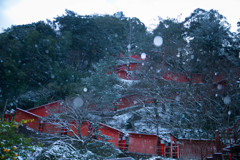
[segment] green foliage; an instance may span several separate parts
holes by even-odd
[[[98,108],[107,108],[105,107],[113,108],[113,103],[117,101],[120,97],[121,99],[123,87],[121,87],[119,79],[114,71],[116,59],[116,57],[105,57],[93,66],[93,70],[90,71],[90,76],[82,79],[83,86],[87,88],[88,92],[82,94],[86,95],[87,99],[92,103],[96,104]]]
[[[31,152],[32,153],[34,150],[32,149],[31,140],[31,139],[26,138],[25,139],[23,135],[19,135],[17,132],[17,126],[12,122],[1,122],[0,125],[0,158],[5,159],[11,158],[15,159],[19,156],[27,158]]]
[[[167,20],[162,20],[157,27],[153,32],[155,37],[156,36],[161,36],[163,39],[163,44],[160,48],[154,47],[152,48],[155,50],[159,52],[161,52],[161,54],[153,54],[154,59],[161,59],[161,61],[166,61],[163,63],[171,64],[168,66],[171,66],[171,70],[178,70],[184,68],[183,64],[186,60],[186,56],[184,52],[184,48],[185,48],[187,43],[185,39],[184,39],[186,32],[186,28],[185,28],[183,23],[175,19],[165,19]],[[164,56],[161,55],[164,54]]]
[[[187,28],[187,36],[189,40],[190,48],[190,52],[189,56],[191,56],[190,60],[190,64],[193,72],[199,72],[205,72],[203,73],[209,72],[209,68],[213,68],[213,66],[215,70],[222,70],[232,64],[232,61],[229,61],[231,54],[229,51],[228,47],[231,42],[231,34],[229,29],[230,27],[224,16],[219,13],[215,10],[206,11],[198,8],[188,17],[186,18],[184,23]]]
[[[83,16],[67,10],[65,15],[56,17],[54,21],[40,22],[24,25],[13,26],[0,34],[0,113],[8,99],[7,109],[17,107],[26,109],[56,100],[79,94],[85,94],[90,103],[99,104],[100,107],[108,106],[112,108],[112,104],[125,95],[138,94],[147,97],[151,91],[153,99],[162,99],[175,90],[180,91],[184,90],[186,94],[190,95],[188,99],[184,100],[184,104],[178,102],[169,108],[177,108],[177,112],[185,112],[185,107],[190,108],[191,112],[183,113],[187,115],[182,121],[186,124],[177,124],[174,126],[190,126],[192,111],[200,114],[194,117],[194,124],[204,130],[214,129],[212,120],[204,121],[207,116],[218,120],[223,116],[226,120],[227,115],[222,115],[225,107],[221,100],[223,99],[208,95],[212,92],[212,88],[207,85],[201,85],[201,91],[200,95],[206,98],[202,99],[203,103],[193,103],[192,99],[197,87],[193,85],[185,86],[170,82],[164,81],[161,72],[168,69],[172,71],[184,73],[189,73],[193,72],[202,73],[210,77],[217,72],[226,72],[236,76],[235,71],[230,69],[239,66],[240,38],[240,34],[239,27],[237,33],[230,33],[229,26],[224,16],[214,10],[207,11],[202,9],[196,9],[183,23],[175,19],[167,19],[160,21],[156,29],[152,32],[148,32],[144,24],[137,18],[130,18],[126,17],[120,11],[120,16],[114,15],[91,15]],[[138,54],[144,52],[151,58],[142,65],[142,73],[136,74],[142,79],[141,83],[129,85],[125,83],[120,82],[117,76],[114,72],[114,67],[120,58],[118,54]],[[234,117],[239,116],[238,103],[239,96],[238,92],[233,81],[237,77],[227,77],[229,83],[228,90],[220,93],[223,96],[229,95],[233,103],[230,108],[234,111]],[[153,45],[153,37],[159,35],[163,37],[163,44],[160,48]],[[181,118],[177,113],[171,113],[171,122],[173,116],[181,122]],[[168,107],[163,104],[161,106],[163,111]],[[88,90],[86,93],[82,91],[85,86]],[[210,82],[208,78],[205,78],[206,82]],[[128,45],[131,47],[127,53]],[[198,119],[202,120],[200,125]],[[155,102],[155,106],[160,105]],[[211,121],[211,127],[208,125]],[[239,21],[237,26],[240,27]]]
[[[114,16],[106,15],[101,16],[97,15],[85,16],[78,15],[72,11],[66,10],[66,14],[62,16],[57,17],[53,22],[49,21],[46,23],[41,21],[39,22],[25,25],[13,26],[0,35],[0,65],[1,69],[0,86],[1,90],[0,97],[0,106],[4,106],[6,99],[14,106],[30,108],[41,103],[46,103],[51,100],[64,99],[66,96],[79,93],[79,88],[82,88],[80,79],[87,76],[88,70],[97,62],[104,57],[115,56],[124,53],[128,44],[132,44],[132,51],[137,52],[144,49],[147,45],[149,35],[143,23],[137,18],[129,18],[122,16],[120,19]]]

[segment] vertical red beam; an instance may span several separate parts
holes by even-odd
[[[179,145],[177,145],[177,158],[179,158]]]
[[[40,126],[39,131],[42,132],[43,126],[43,121],[41,119],[40,124]]]
[[[12,109],[11,108],[9,121],[11,121],[14,113],[15,111],[16,110]]]
[[[232,160],[232,157],[230,151],[229,154],[229,160]]]
[[[4,117],[4,121],[6,121],[9,113],[9,110],[6,110]]]
[[[13,120],[12,119],[13,113],[10,113],[9,121]]]
[[[162,156],[164,156],[164,144],[162,144]]]
[[[5,122],[7,118],[7,113],[5,113],[4,120]]]

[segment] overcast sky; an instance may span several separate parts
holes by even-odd
[[[0,32],[4,29],[13,25],[26,24],[39,21],[48,19],[53,20],[54,17],[60,16],[64,14],[66,9],[71,10],[81,15],[92,14],[113,14],[119,11],[123,11],[124,15],[128,17],[136,17],[140,19],[147,27],[152,28],[158,23],[158,17],[167,18],[180,18],[181,21],[197,8],[201,8],[207,10],[213,9],[218,10],[220,14],[224,15],[232,26],[232,31],[236,31],[237,27],[237,22],[240,21],[240,0],[0,0]]]

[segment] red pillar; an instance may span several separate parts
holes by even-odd
[[[11,121],[14,113],[16,111],[13,109],[11,109],[10,114],[9,121]]]
[[[10,113],[9,110],[6,110],[4,117],[4,121],[6,121],[9,113]]]
[[[40,124],[39,131],[42,132],[43,126],[43,121],[41,119]]]

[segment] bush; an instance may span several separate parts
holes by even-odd
[[[20,134],[17,133],[17,128],[18,126],[13,122],[0,122],[0,159],[17,159],[17,157],[21,156],[23,159],[24,157],[26,158],[30,156],[29,154],[30,154],[34,151],[32,148],[31,143],[31,139],[27,138],[24,138],[24,136]]]

